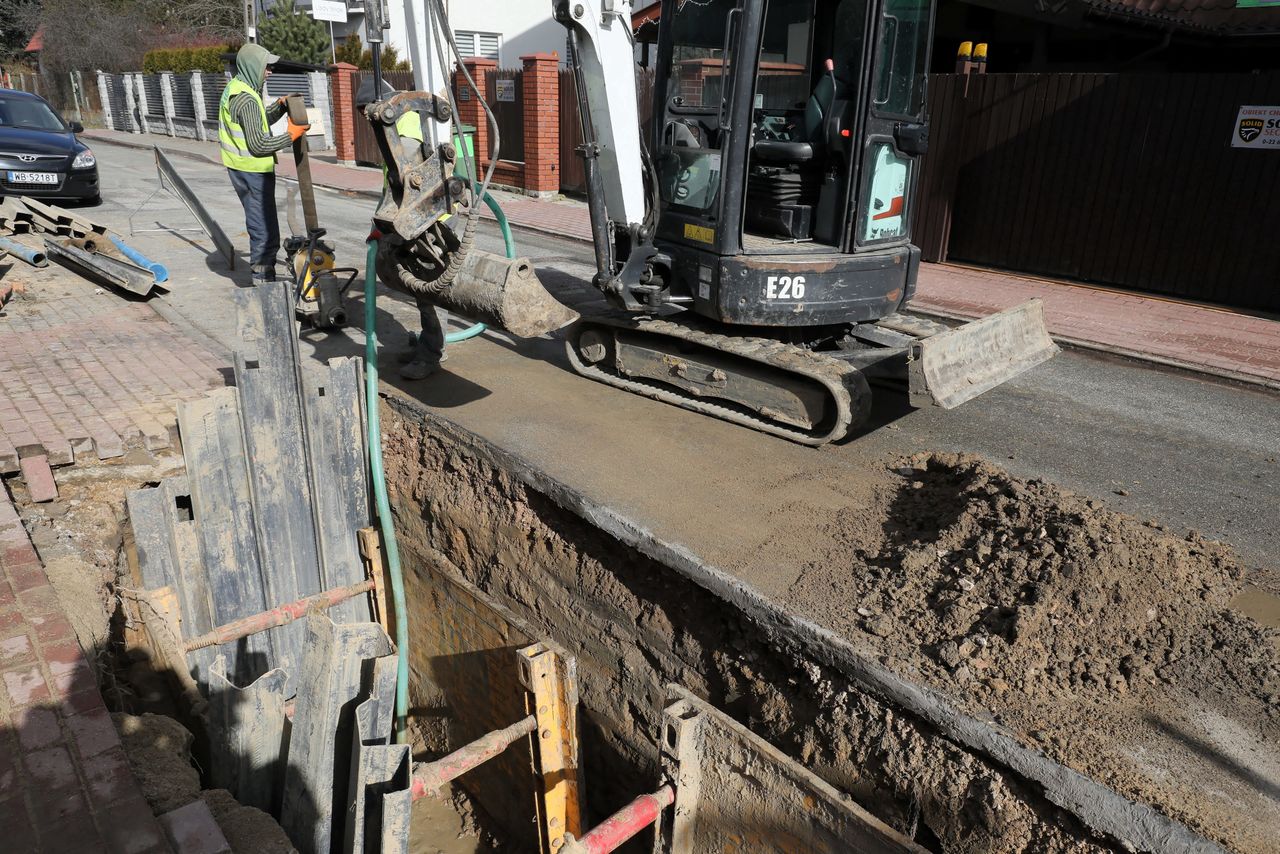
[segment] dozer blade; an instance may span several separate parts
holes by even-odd
[[[949,410],[1005,382],[1054,356],[1060,350],[1049,336],[1044,320],[1041,300],[1033,299],[1019,305],[939,334],[911,343],[908,359],[909,393],[911,405],[918,407],[937,405]]]
[[[555,299],[541,283],[529,258],[510,259],[472,247],[451,286],[440,294],[430,297],[434,304],[472,320],[502,329],[517,337],[535,337],[564,327],[575,321],[579,315]],[[381,267],[379,271],[384,283],[394,282],[394,273]]]

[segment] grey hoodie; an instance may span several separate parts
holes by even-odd
[[[244,130],[247,147],[252,155],[264,157],[290,147],[291,139],[287,133],[277,136],[269,136],[261,130],[257,105],[248,94],[240,94],[232,99],[228,108]],[[257,92],[261,93],[265,84],[266,68],[273,55],[258,44],[246,44],[239,49],[236,58],[236,77]],[[285,111],[283,105],[274,103],[266,107],[268,125],[278,121]]]

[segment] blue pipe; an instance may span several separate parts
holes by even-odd
[[[0,237],[0,252],[9,253],[35,267],[46,267],[48,262],[45,254],[24,244],[6,237]]]
[[[152,261],[137,250],[124,243],[122,239],[115,235],[110,235],[111,241],[122,251],[125,256],[135,263],[151,271],[156,283],[165,283],[169,277],[168,269],[162,264]]]

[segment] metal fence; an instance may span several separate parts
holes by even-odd
[[[105,123],[113,130],[135,133],[149,133],[209,140],[216,140],[220,99],[229,79],[229,74],[192,72],[178,74],[165,72],[157,74],[128,73],[120,74],[98,74],[97,89],[107,106]],[[300,92],[312,114],[312,147],[330,148],[334,144],[328,77],[322,73],[272,75],[267,81],[266,96],[268,100]]]
[[[1280,160],[1273,153],[1232,147],[1239,105],[1280,103],[1280,72],[1257,74],[1027,74],[930,77],[931,147],[923,165],[914,232],[927,260],[956,260],[1028,273],[1073,279],[1255,309],[1280,310],[1275,270],[1280,269],[1280,242],[1264,239],[1265,224],[1280,219]]]
[[[559,77],[560,131],[560,160],[561,191],[569,193],[584,193],[586,189],[583,161],[578,149],[582,144],[583,138],[577,91],[572,70],[562,70]],[[655,77],[654,69],[637,69],[636,79],[637,101],[642,136],[647,142],[651,137],[653,106],[653,92]]]

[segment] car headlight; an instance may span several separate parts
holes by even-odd
[[[86,148],[80,151],[73,160],[72,165],[72,169],[83,169],[96,166],[96,158],[92,151]]]

